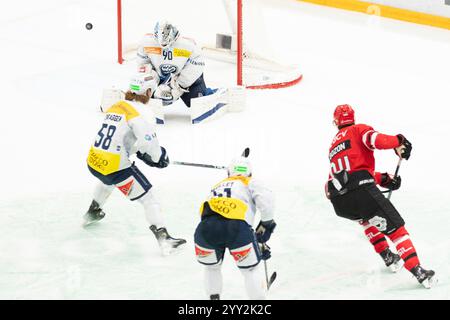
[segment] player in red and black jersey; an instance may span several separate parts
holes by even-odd
[[[394,176],[387,173],[375,172],[374,149],[393,149],[399,157],[408,160],[412,149],[411,143],[401,134],[394,136],[379,133],[369,126],[364,124],[355,124],[354,111],[350,105],[339,105],[334,112],[334,123],[339,130],[332,142],[329,150],[330,170],[329,179],[326,185],[327,196],[331,201],[337,216],[357,221],[363,226],[366,236],[374,247],[375,251],[380,254],[386,265],[394,272],[398,271],[404,262],[405,268],[411,272],[421,284],[428,288],[435,282],[434,271],[422,268],[414,246],[405,227],[405,223],[399,213],[389,200],[381,192],[377,185],[392,190],[397,190],[401,184],[401,176]],[[391,252],[386,236],[395,244],[398,254]]]

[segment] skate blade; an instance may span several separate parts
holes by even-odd
[[[88,227],[100,221],[102,219],[95,220],[85,219],[82,224],[82,226],[83,228]]]
[[[402,260],[398,261],[399,262],[393,264],[388,267],[392,273],[396,273],[400,270],[401,270],[404,264],[404,262],[405,261]]]
[[[434,276],[430,278],[423,281],[422,284],[425,288],[429,289],[436,285],[438,283],[438,279]]]
[[[161,252],[163,256],[168,256],[176,254],[184,249],[186,243],[182,243],[180,244],[176,247],[174,247],[169,244],[163,244],[165,243],[161,244],[160,245]]]
[[[88,227],[95,223],[96,222],[98,221],[84,221],[81,226],[84,228]]]

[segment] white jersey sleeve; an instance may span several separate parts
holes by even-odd
[[[136,107],[140,112],[140,116],[136,117],[129,121],[129,125],[133,132],[136,139],[136,147],[139,152],[149,154],[153,162],[158,162],[162,154],[161,149],[156,133],[154,125],[147,120],[149,116],[143,109],[137,106]]]
[[[201,49],[194,44],[192,48],[191,54],[185,65],[182,70],[181,70],[177,80],[180,86],[184,88],[188,88],[203,74],[205,65],[204,58],[202,54]]]
[[[261,182],[252,178],[249,184],[249,189],[251,193],[254,202],[261,215],[261,220],[264,221],[272,220],[274,217],[274,213],[275,201],[273,192],[262,184]]]

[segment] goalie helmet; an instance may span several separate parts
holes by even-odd
[[[338,105],[335,110],[334,113],[334,118],[333,122],[338,128],[345,125],[352,124],[355,122],[354,112],[353,108],[349,105],[347,104],[343,104],[345,105]]]
[[[228,176],[243,176],[250,177],[252,174],[252,168],[250,163],[248,159],[244,157],[240,157],[232,160],[227,169],[228,173]]]
[[[179,32],[176,27],[169,22],[167,21],[160,21],[156,23],[154,31],[154,36],[157,42],[164,48],[168,47],[174,43],[178,38],[179,34]]]
[[[130,79],[130,83],[129,90],[133,93],[140,95],[146,95],[148,90],[150,89],[152,94],[156,88],[158,84],[158,76],[154,70],[152,70],[149,72],[147,71],[138,73]]]

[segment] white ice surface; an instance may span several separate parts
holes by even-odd
[[[277,194],[276,219],[278,226],[271,242],[273,257],[268,263],[269,271],[277,271],[278,277],[269,294],[270,299],[449,299],[450,239],[450,211],[447,170],[449,157],[450,31],[284,0],[272,2],[264,17],[268,22],[268,39],[282,57],[301,66],[305,79],[298,85],[289,89],[249,92],[247,109],[243,113],[229,114],[214,122],[192,126],[183,105],[174,106],[167,117],[167,125],[158,127],[160,141],[167,149],[172,160],[225,164],[247,146],[251,148],[255,176],[266,181]],[[97,131],[101,116],[98,109],[102,89],[111,85],[126,85],[132,65],[119,66],[115,61],[115,1],[28,1],[5,3],[0,13],[0,85],[2,89],[0,134],[1,138],[0,261],[0,299],[203,299],[202,268],[194,259],[193,232],[199,219],[198,208],[212,185],[225,175],[215,170],[170,166],[162,171],[137,163],[151,181],[163,208],[170,234],[188,239],[188,247],[179,255],[163,258],[147,225],[140,204],[128,202],[116,191],[105,206],[106,218],[98,225],[86,230],[80,227],[82,216],[89,206],[95,180],[87,170],[85,160],[89,146]],[[331,115],[336,104],[349,103],[355,107],[358,121],[370,124],[383,133],[406,135],[414,147],[411,159],[402,165],[403,188],[393,194],[392,200],[405,219],[423,266],[436,270],[440,284],[431,290],[422,289],[406,270],[390,275],[356,224],[336,217],[322,190],[328,171],[327,151],[335,130],[331,124]],[[223,299],[246,299],[243,281],[231,258],[227,256],[223,269],[225,281]],[[229,65],[209,61],[205,76],[207,83],[213,86],[233,84],[234,69]],[[396,159],[392,151],[376,152],[378,171],[394,171]],[[193,30],[206,29],[199,18],[192,21]],[[185,11],[171,6],[171,15],[181,17]],[[163,10],[148,13],[152,22]],[[84,28],[86,21],[94,24],[90,32]],[[214,19],[215,11],[209,10],[205,16]],[[196,1],[191,12],[203,1]]]

